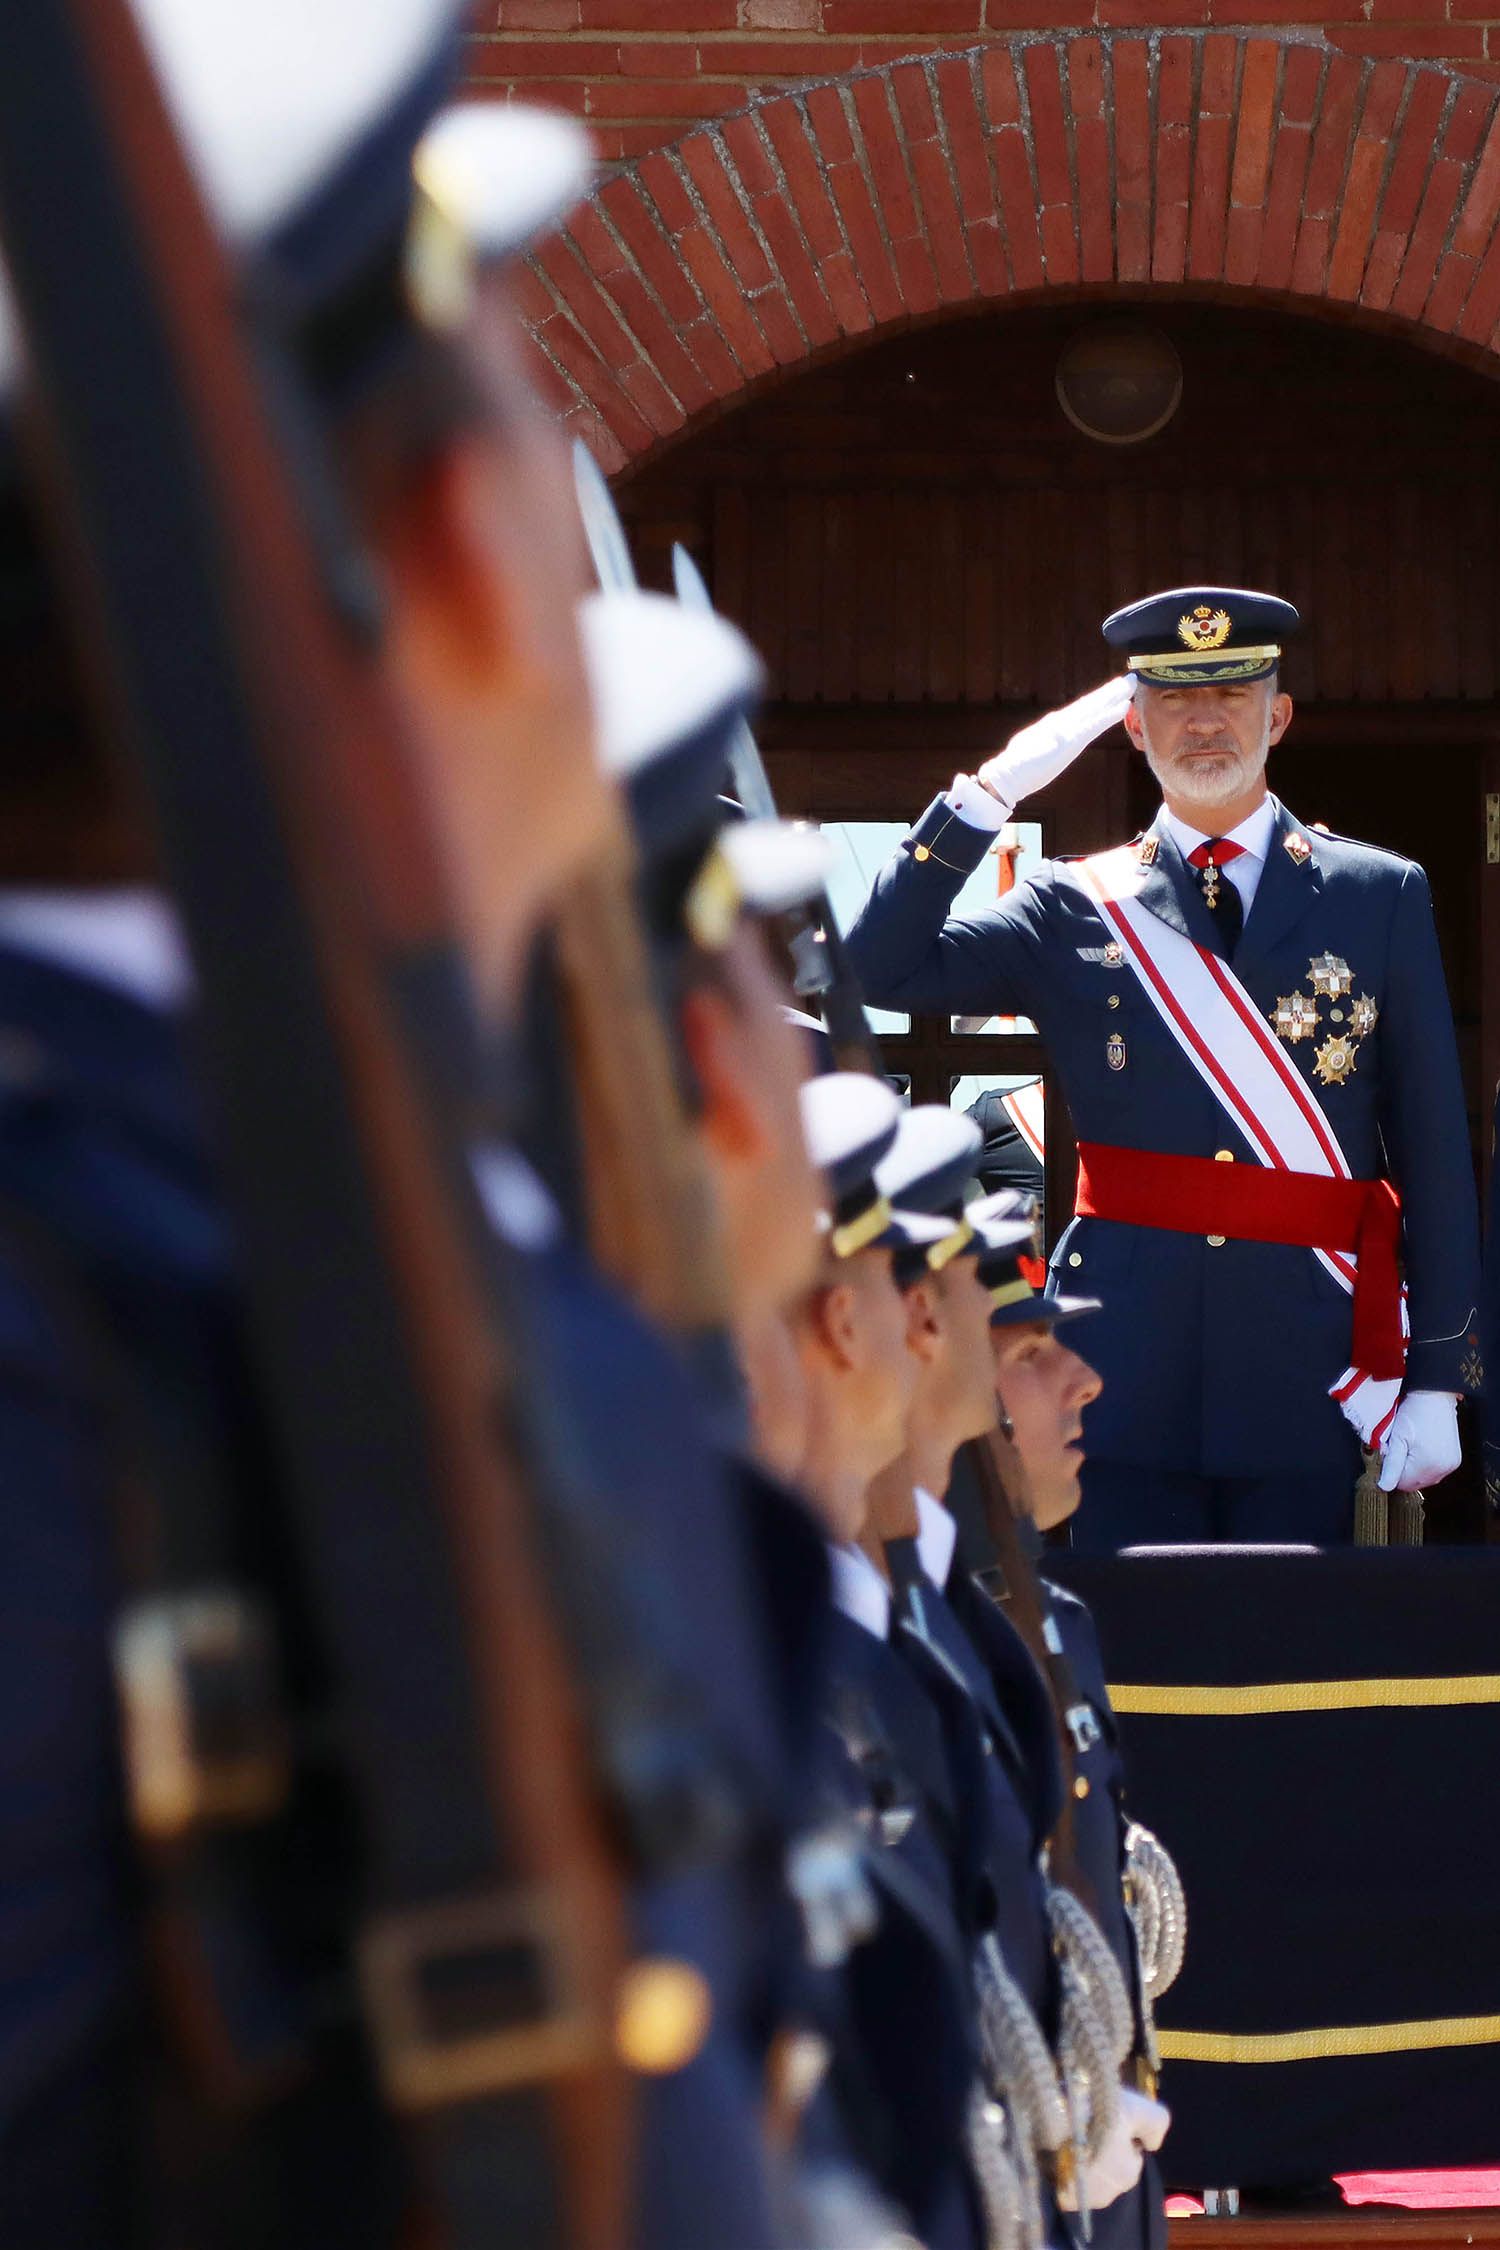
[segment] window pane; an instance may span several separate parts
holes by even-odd
[[[1034,1075],[996,1075],[954,1077],[951,1081],[950,1105],[971,1116],[984,1134],[984,1145],[976,1162],[976,1174],[988,1194],[1007,1187],[1031,1194],[1043,1208],[1045,1133],[1043,1079]]]
[[[956,914],[974,914],[997,904],[999,899],[1020,883],[1042,862],[1042,825],[1037,822],[1017,822],[1000,831],[996,844],[962,886],[952,910]],[[958,1033],[1029,1034],[1036,1032],[1032,1020],[1017,1016],[965,1016],[952,1017],[951,1028]]]
[[[869,895],[877,873],[900,844],[908,825],[896,822],[854,821],[822,823],[822,830],[834,849],[828,882],[829,899],[840,932],[848,930]],[[912,1024],[909,1014],[871,1007],[867,1012],[874,1031],[892,1035],[908,1033]]]

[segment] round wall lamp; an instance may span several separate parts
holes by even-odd
[[[1137,320],[1102,320],[1076,332],[1065,345],[1058,360],[1055,383],[1058,400],[1069,421],[1084,435],[1103,444],[1126,445],[1144,442],[1164,428],[1176,411],[1182,395],[1183,378],[1181,360],[1170,338],[1156,326]]]

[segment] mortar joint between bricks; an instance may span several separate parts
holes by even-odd
[[[670,311],[628,240],[597,197],[591,198],[595,213],[619,249],[629,270],[634,273],[663,321],[674,334],[680,334],[682,324]],[[643,207],[649,212],[654,209],[634,177],[638,171],[639,159],[632,159],[619,167],[611,178],[629,177]],[[695,276],[678,259],[676,268],[697,299],[700,314],[708,308]],[[613,308],[628,332],[634,334],[622,308],[610,297]],[[663,250],[670,255],[672,251],[671,239],[662,227]]]
[[[722,173],[769,270],[770,280],[744,293],[748,302],[780,287],[778,261],[763,231],[748,193],[733,161],[732,153],[718,128],[719,121],[715,119],[704,135],[713,145]],[[721,242],[718,228],[686,164],[679,160],[676,167],[701,223],[715,242]],[[790,292],[781,289],[804,346],[810,351],[812,344]],[[734,274],[734,263],[725,244],[723,251],[730,273]]]
[[[837,83],[841,102],[854,151],[854,159],[860,171],[897,287],[904,301],[905,292],[901,285],[899,260],[888,227],[882,198],[870,164],[862,126],[852,89],[852,78]],[[879,78],[884,84],[889,105],[889,66],[877,66],[869,71],[855,74],[859,77]],[[905,144],[898,117],[893,116],[902,161],[905,166]],[[907,166],[909,186],[913,185]]]

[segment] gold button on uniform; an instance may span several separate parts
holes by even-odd
[[[1081,1253],[1075,1251],[1069,1254],[1068,1261],[1069,1265],[1076,1268],[1081,1265],[1083,1261]]]
[[[666,1957],[637,1959],[624,1973],[616,2002],[615,2049],[626,2066],[645,2075],[662,2075],[682,2069],[701,2050],[712,2022],[712,1996],[706,1980],[694,1964]]]
[[[1220,1149],[1215,1152],[1215,1162],[1231,1163],[1235,1161],[1233,1151],[1226,1149]],[[1226,1240],[1226,1236],[1215,1234],[1210,1234],[1205,1238],[1209,1247],[1224,1247]]]
[[[919,862],[924,862],[931,857],[929,847],[920,844],[914,847],[913,857]]]

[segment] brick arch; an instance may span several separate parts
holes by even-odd
[[[522,276],[522,309],[539,344],[560,411],[612,471],[645,458],[701,416],[800,364],[911,322],[1060,291],[1252,293],[1293,308],[1399,325],[1428,345],[1500,369],[1500,90],[1450,69],[1336,53],[1318,35],[1206,32],[1029,37],[888,65],[765,100],[630,164],[607,180]]]

